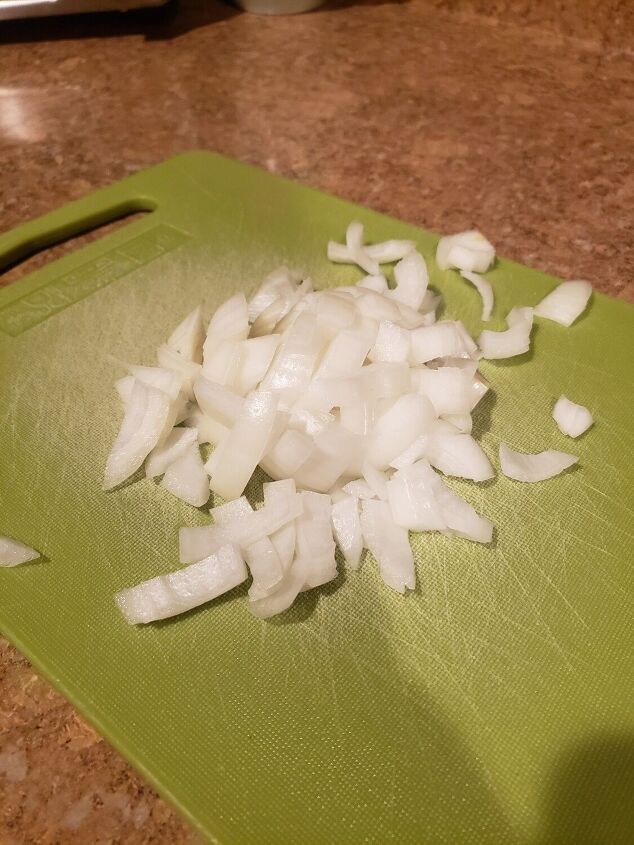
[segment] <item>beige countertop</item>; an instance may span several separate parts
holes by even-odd
[[[521,3],[468,0],[412,0],[408,2],[332,3],[312,15],[258,19],[221,2],[183,2],[177,7],[148,14],[0,24],[0,227],[5,230],[110,182],[186,149],[212,149],[432,229],[450,231],[476,226],[485,232],[503,255],[567,278],[589,278],[598,290],[634,301],[633,247],[634,6],[626,1],[561,0],[554,13],[548,0]],[[0,639],[0,845],[98,843],[194,843],[196,837],[7,642]],[[17,275],[12,270],[0,282],[7,283]]]

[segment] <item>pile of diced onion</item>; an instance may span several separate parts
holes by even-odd
[[[427,263],[410,240],[364,245],[362,225],[351,223],[344,244],[330,242],[327,255],[334,262],[355,264],[366,274],[354,285],[315,291],[312,282],[282,267],[271,274],[249,301],[239,292],[218,308],[205,329],[200,307],[190,313],[157,352],[158,366],[133,366],[116,386],[124,405],[124,419],[106,466],[104,489],[118,487],[144,464],[147,477],[161,476],[164,488],[196,508],[206,504],[211,492],[225,502],[211,509],[213,523],[180,530],[180,562],[188,566],[120,592],[116,601],[129,623],[149,622],[178,614],[217,597],[251,577],[248,603],[253,613],[265,619],[290,607],[300,592],[325,584],[337,576],[336,544],[350,569],[359,567],[364,548],[370,551],[386,584],[400,593],[415,588],[416,572],[408,532],[436,531],[484,544],[491,542],[493,524],[447,486],[445,475],[482,482],[495,475],[489,458],[472,435],[472,413],[489,388],[478,370],[479,358],[508,358],[528,351],[534,314],[570,325],[586,306],[591,290],[588,282],[564,282],[536,307],[512,308],[505,332],[483,331],[476,344],[460,321],[435,319],[440,298],[428,289]],[[478,232],[466,232],[440,239],[435,260],[440,269],[456,268],[481,293],[484,321],[492,315],[493,288],[483,275],[496,258],[493,246]],[[539,481],[557,474],[578,461],[574,456],[551,450],[527,456],[501,443],[499,457],[503,474],[521,481]],[[562,431],[577,437],[593,422],[588,410],[560,397],[554,415]],[[263,487],[263,506],[254,510],[243,493],[258,464],[272,480]],[[395,263],[391,288],[380,265]],[[201,454],[201,444],[214,445],[206,463]]]

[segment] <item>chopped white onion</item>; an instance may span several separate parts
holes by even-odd
[[[403,452],[418,437],[429,429],[436,416],[432,405],[425,396],[410,393],[399,396],[390,409],[378,418],[368,439],[366,453],[368,462],[379,469],[386,469],[392,460]]]
[[[364,543],[378,562],[381,576],[386,584],[399,592],[404,593],[406,589],[414,590],[416,580],[413,557],[407,529],[397,525],[392,518],[390,508],[387,502],[372,500],[363,500],[361,504],[361,521]]]
[[[394,269],[394,275],[396,286],[394,290],[390,291],[386,294],[417,311],[423,302],[429,281],[427,267],[423,256],[417,251],[413,249],[397,263]]]
[[[462,277],[473,284],[476,288],[482,300],[482,306],[481,321],[487,321],[490,319],[494,303],[493,289],[490,283],[480,275],[467,270],[461,270]]]
[[[359,567],[361,555],[363,550],[363,541],[359,511],[358,499],[352,496],[346,496],[332,505],[332,525],[335,538],[347,564],[352,570]]]
[[[499,332],[484,330],[480,335],[478,343],[485,359],[502,359],[526,353],[530,347],[530,337],[533,320],[533,309],[529,307],[512,308],[507,317],[507,323],[509,327],[506,331]]]
[[[238,342],[246,339],[249,333],[248,310],[246,299],[243,293],[237,293],[221,305],[214,313],[208,326],[207,333],[203,348],[203,365],[205,365],[216,348],[223,342]]]
[[[181,457],[190,446],[198,442],[198,432],[196,428],[173,428],[167,437],[151,451],[146,460],[145,468],[147,477],[153,477],[164,474],[168,467]],[[205,482],[207,487],[207,478]]]
[[[379,264],[390,263],[401,260],[415,248],[415,243],[410,240],[397,240],[394,239],[365,246],[366,253]]]
[[[428,440],[425,450],[425,455],[431,464],[446,475],[464,478],[479,482],[487,480],[494,476],[493,468],[488,458],[480,446],[469,434],[459,433],[434,433]]]
[[[264,281],[255,294],[248,303],[248,318],[250,322],[255,322],[259,315],[277,299],[285,296],[293,296],[296,292],[298,279],[290,273],[287,267],[283,266],[273,271]]]
[[[535,306],[534,312],[536,316],[549,319],[568,327],[583,313],[586,308],[592,292],[592,287],[589,281],[582,280],[564,282],[559,285]]]
[[[430,326],[417,328],[411,332],[411,348],[409,358],[410,364],[422,364],[436,359],[452,357],[470,357],[470,349],[465,343],[458,323],[454,321],[442,321]]]
[[[337,574],[335,555],[335,544],[333,538],[331,519],[332,503],[328,495],[306,491],[301,492],[303,511],[297,522],[297,555],[305,561],[307,567],[307,571],[304,588],[314,588],[334,579]]]
[[[369,289],[382,294],[388,292],[388,284],[384,275],[369,275],[357,282],[357,286]]]
[[[505,476],[521,482],[535,482],[545,480],[557,475],[578,462],[578,457],[560,451],[550,450],[535,454],[528,454],[517,452],[502,442],[499,448],[499,458],[502,471]]]
[[[369,354],[370,360],[384,362],[407,362],[410,352],[411,338],[411,332],[387,320],[382,320],[379,324],[379,329],[375,343]]]
[[[129,624],[147,623],[171,617],[192,609],[213,599],[242,583],[247,578],[247,570],[241,554],[236,545],[225,545],[212,555],[190,566],[166,575],[156,577],[120,592],[115,597],[118,607]]]
[[[241,495],[258,463],[264,454],[269,437],[275,421],[277,409],[277,400],[275,394],[269,391],[254,391],[245,400],[238,418],[228,434],[215,449],[205,467],[210,477],[210,487],[212,491],[228,499],[234,498]]]
[[[444,270],[452,268],[473,272],[483,273],[487,271],[495,259],[495,250],[492,244],[479,232],[475,230],[470,230],[443,237],[438,242],[436,253],[436,262],[439,269]]]
[[[8,537],[0,536],[0,567],[12,567],[18,565],[37,559],[41,557],[40,553],[33,549],[17,541]]]
[[[202,316],[202,309],[199,305],[181,322],[169,337],[167,345],[187,360],[200,364],[203,357],[203,345],[205,338],[205,333]]]
[[[209,482],[200,453],[199,447],[196,443],[188,446],[178,458],[168,466],[162,481],[162,485],[175,496],[195,507],[201,507],[206,503],[210,495]]]
[[[553,417],[559,428],[562,433],[574,438],[578,437],[593,425],[593,417],[589,410],[585,407],[571,401],[562,395],[555,404],[553,411]]]

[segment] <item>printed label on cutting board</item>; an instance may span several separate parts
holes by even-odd
[[[120,246],[50,281],[37,290],[29,293],[0,310],[0,331],[14,337],[31,328],[103,287],[176,248],[189,239],[190,235],[165,224],[159,224],[155,228],[141,234]]]

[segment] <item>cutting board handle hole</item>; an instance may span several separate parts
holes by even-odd
[[[55,226],[23,239],[0,254],[0,284],[4,285],[15,281],[105,236],[142,218],[155,210],[156,205],[152,200],[129,200],[112,207],[87,214],[70,223]],[[43,227],[47,218],[42,218]]]

